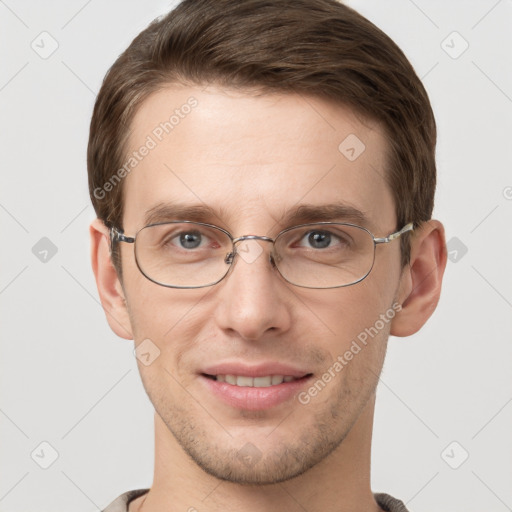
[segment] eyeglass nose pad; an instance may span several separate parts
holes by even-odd
[[[235,252],[231,252],[227,254],[224,261],[225,261],[226,264],[231,264],[233,261],[235,254]]]
[[[275,259],[274,254],[272,251],[269,256],[269,259],[271,264],[273,268],[277,268],[276,262]],[[279,257],[280,256],[276,255],[278,260],[279,262]]]

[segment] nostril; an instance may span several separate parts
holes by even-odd
[[[277,254],[271,253],[270,256],[270,261],[273,267],[276,268],[277,268],[277,263],[278,263],[283,259]]]

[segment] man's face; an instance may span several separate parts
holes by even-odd
[[[377,246],[374,268],[364,281],[341,289],[305,289],[288,284],[269,263],[270,243],[250,241],[244,246],[254,254],[263,249],[256,259],[237,256],[235,266],[224,280],[214,286],[196,289],[177,289],[162,287],[146,279],[137,268],[132,244],[121,244],[124,291],[136,346],[148,339],[157,346],[161,354],[148,366],[138,362],[143,384],[167,430],[200,467],[219,478],[246,483],[272,483],[301,474],[336,450],[362,413],[370,407],[383,360],[391,322],[377,321],[391,312],[398,295],[400,276],[400,242]],[[396,229],[395,208],[385,177],[386,145],[379,125],[364,123],[348,109],[313,98],[294,95],[254,95],[225,90],[169,87],[147,99],[133,120],[129,152],[141,147],[158,126],[193,95],[198,104],[174,126],[125,179],[123,228],[130,237],[144,226],[147,212],[159,205],[209,206],[216,214],[200,220],[226,228],[235,238],[246,234],[273,237],[289,226],[282,220],[299,206],[345,205],[361,211],[368,218],[364,225],[376,236],[386,236]],[[204,374],[251,375],[255,370],[258,375],[293,375],[304,378],[263,388],[243,387],[234,390]],[[329,370],[332,377],[314,392],[307,391]],[[366,345],[358,341],[359,351],[352,344],[363,331],[367,333]],[[354,146],[354,134],[365,146],[360,145]],[[352,222],[351,218],[321,219]],[[353,358],[344,357],[352,346]]]

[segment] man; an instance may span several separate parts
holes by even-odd
[[[370,490],[370,452],[376,387],[390,336],[408,336],[418,331],[432,314],[439,299],[446,258],[443,225],[431,219],[435,186],[435,122],[425,90],[404,55],[386,35],[356,12],[333,0],[185,0],[166,16],[155,21],[138,36],[110,69],[99,93],[92,118],[88,154],[89,187],[98,218],[91,224],[92,262],[100,297],[112,330],[121,337],[134,340],[143,385],[155,409],[155,468],[152,488],[125,492],[106,508],[107,512],[206,511],[406,511],[402,501]]]

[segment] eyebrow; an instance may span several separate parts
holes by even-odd
[[[293,225],[305,223],[328,221],[349,221],[364,226],[370,222],[367,215],[362,211],[350,205],[339,203],[334,203],[330,204],[320,205],[304,204],[299,206],[284,215],[279,224]]]
[[[187,220],[199,222],[205,222],[220,218],[219,214],[212,208],[204,204],[192,205],[182,205],[174,203],[160,203],[145,212],[144,225],[152,224],[174,220]]]
[[[351,222],[366,227],[369,223],[369,219],[364,212],[350,205],[339,203],[331,203],[322,205],[302,204],[285,213],[280,219],[276,221],[279,225],[288,227],[294,225],[326,221],[333,221]],[[226,214],[222,211],[218,212],[211,207],[203,204],[191,205],[185,205],[174,203],[159,203],[145,212],[144,225],[159,223],[174,220],[186,220],[198,222],[213,223],[215,219],[225,225],[222,219]]]

